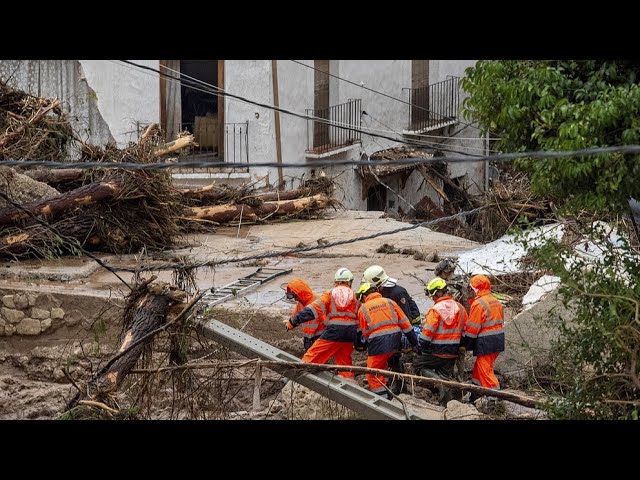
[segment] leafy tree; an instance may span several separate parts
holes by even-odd
[[[561,296],[572,311],[572,319],[554,319],[560,335],[553,344],[555,379],[562,388],[562,397],[548,404],[548,410],[555,418],[638,418],[640,406],[640,259],[637,252],[623,239],[616,244],[591,222],[578,221],[574,226],[576,236],[591,239],[600,260],[593,261],[576,254],[574,246],[552,240],[530,251],[538,268],[551,271],[562,279]],[[463,102],[466,115],[479,121],[482,129],[500,137],[494,147],[503,152],[551,150],[569,150],[640,143],[640,63],[619,61],[481,61],[467,71],[461,85],[471,95]],[[629,212],[629,197],[640,198],[640,158],[631,154],[608,154],[595,156],[552,159],[524,159],[516,162],[516,166],[528,172],[534,192],[566,199],[565,210],[576,212],[583,209],[594,214],[617,214]]]
[[[573,150],[587,148],[640,143],[640,63],[620,61],[495,61],[486,60],[468,69],[461,85],[470,95],[464,102],[465,115],[479,121],[482,129],[500,137],[495,147],[504,152],[547,150]],[[628,201],[630,197],[640,198],[640,162],[635,154],[608,154],[596,156],[554,159],[526,159],[517,161],[516,165],[528,172],[535,192],[567,199],[566,207],[575,209],[586,208],[596,211],[625,212],[629,210]]]
[[[550,415],[559,418],[586,419],[590,418],[611,419],[637,419],[640,412],[640,284],[640,259],[637,252],[622,238],[612,240],[609,229],[597,223],[590,226],[584,225],[578,229],[592,238],[588,244],[583,244],[582,253],[573,246],[552,241],[529,251],[539,269],[551,270],[561,278],[560,297],[572,313],[571,318],[558,318],[552,315],[547,319],[552,327],[558,328],[559,335],[552,345],[556,381],[562,386],[562,398],[556,398],[547,405]]]

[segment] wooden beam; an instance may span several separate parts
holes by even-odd
[[[159,76],[160,100],[160,122],[161,128],[164,133],[165,137],[165,141],[170,141],[167,137],[167,112],[166,89],[166,78],[162,75]],[[166,73],[166,68],[164,71],[162,67],[166,67],[168,60],[160,60],[160,72]]]
[[[225,155],[224,133],[225,117],[225,97],[222,95],[218,95],[218,133],[219,137],[218,142],[218,149],[219,161],[224,161]],[[225,77],[224,60],[218,60],[218,89],[224,89],[225,85]]]
[[[278,190],[284,190],[284,184],[282,166],[281,134],[280,127],[280,112],[274,109],[275,121],[276,153],[277,154],[278,172]],[[277,60],[272,60],[272,74],[273,96],[274,106],[279,109],[279,93],[277,69]]]

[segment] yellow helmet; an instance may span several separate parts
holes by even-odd
[[[427,294],[431,297],[438,291],[441,290],[446,289],[447,285],[446,281],[439,277],[430,280],[425,289]]]
[[[361,284],[356,293],[356,297],[358,301],[362,302],[364,299],[375,287],[369,283],[366,282]]]

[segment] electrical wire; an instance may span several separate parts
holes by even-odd
[[[311,116],[260,102],[248,99],[247,98],[224,91],[213,91],[199,90],[208,93],[237,99],[244,102],[304,119],[313,121],[331,126],[337,127],[336,122],[318,117]],[[338,126],[340,128],[374,137],[383,138],[397,143],[401,143],[412,146],[421,146],[419,147],[431,146],[440,150],[461,154],[467,153],[444,147],[440,144],[429,142],[412,141],[400,138],[396,138],[364,131],[351,125],[346,126]],[[121,62],[146,70],[156,73],[166,78],[170,78],[183,84],[186,84],[182,79],[176,78],[168,74],[144,65],[137,64],[127,60],[120,60]],[[466,154],[473,157],[476,154]],[[198,90],[198,87],[191,87]],[[189,86],[188,81],[185,86]]]
[[[443,156],[424,158],[407,158],[390,161],[381,160],[373,162],[366,160],[324,160],[310,161],[303,163],[287,163],[267,162],[238,164],[237,168],[256,167],[311,168],[315,168],[327,166],[340,166],[353,165],[378,167],[414,164],[463,163],[494,162],[501,162],[524,158],[537,159],[556,159],[570,157],[587,157],[596,155],[616,153],[640,153],[640,145],[623,145],[621,146],[599,147],[586,149],[559,151],[543,151],[504,153],[474,157],[464,156],[453,157]],[[85,169],[96,168],[134,170],[162,170],[180,168],[203,168],[230,167],[228,162],[207,162],[203,161],[185,162],[150,163],[112,162],[64,162],[24,160],[0,160],[0,166],[27,167],[41,166],[54,169],[67,169],[72,168]]]
[[[290,60],[290,61],[322,73],[337,79],[375,93],[386,97],[405,104],[418,109],[439,115],[446,118],[445,116],[429,110],[429,109],[416,104],[413,104],[404,100],[370,88],[347,79],[338,76],[321,70],[296,60]],[[465,122],[460,121],[458,122],[466,126],[474,126]],[[432,136],[438,138],[448,138],[444,137]]]

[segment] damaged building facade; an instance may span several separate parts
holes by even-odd
[[[255,182],[259,185],[281,185],[286,189],[296,188],[300,182],[323,171],[337,182],[336,198],[348,209],[383,210],[396,215],[415,215],[417,209],[438,210],[448,197],[444,177],[478,192],[485,189],[489,178],[486,163],[450,163],[436,176],[415,165],[375,167],[375,159],[397,159],[452,155],[483,155],[488,147],[478,130],[461,118],[460,108],[465,97],[459,81],[466,68],[476,63],[472,60],[134,60],[128,62],[103,60],[1,60],[0,79],[35,95],[60,97],[77,131],[85,132],[85,140],[95,144],[115,142],[120,146],[137,139],[148,123],[160,123],[169,141],[186,129],[195,135],[198,146],[187,159],[226,163],[227,168],[174,170],[174,182],[187,185]],[[314,162],[372,159],[372,167],[345,166],[306,168]],[[302,168],[246,167],[255,162],[276,162],[300,164]],[[326,120],[320,122],[273,110],[272,105],[305,116]],[[215,94],[221,90],[235,97]],[[411,142],[411,147],[396,140]],[[173,79],[182,76],[183,83]]]

